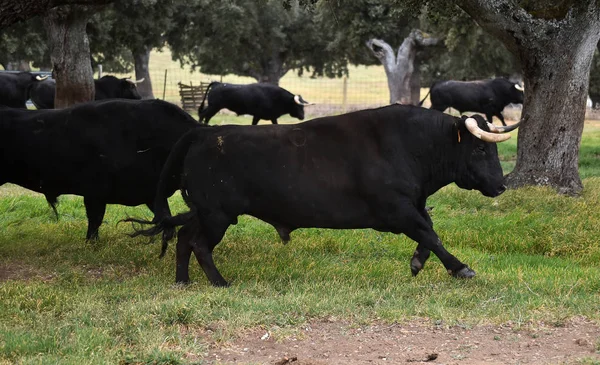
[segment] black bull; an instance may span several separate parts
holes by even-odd
[[[151,236],[180,225],[176,250],[176,282],[189,282],[188,263],[193,252],[212,285],[225,286],[227,282],[214,265],[212,253],[230,225],[237,223],[237,216],[245,214],[252,215],[274,226],[282,239],[288,242],[290,233],[295,229],[312,227],[337,229],[370,228],[385,232],[404,233],[419,244],[410,263],[414,276],[420,271],[432,250],[454,277],[472,277],[476,273],[447,251],[434,231],[432,222],[425,208],[426,198],[452,181],[463,189],[477,189],[486,196],[495,197],[505,190],[503,176],[495,144],[477,138],[499,141],[508,139],[511,135],[490,133],[490,128],[481,116],[456,118],[437,111],[410,106],[395,105],[377,109],[360,111],[344,115],[321,118],[294,125],[274,126],[227,126],[197,129],[186,134],[173,149],[162,172],[157,193],[154,219],[151,228],[133,233]],[[169,185],[181,179],[182,194],[191,211],[173,217],[167,216]],[[506,132],[513,128],[501,128],[495,132]],[[148,221],[129,219],[141,223]]]
[[[244,85],[228,84],[217,82],[211,82],[208,86],[200,107],[198,108],[199,117],[199,121],[208,124],[211,118],[220,110],[226,108],[234,112],[238,115],[248,114],[253,116],[252,124],[257,125],[260,119],[269,120],[274,124],[277,124],[277,119],[285,114],[290,114],[290,116],[303,120],[304,118],[304,105],[311,105],[303,99],[301,95],[295,95],[284,89],[278,86],[266,83],[257,83]],[[204,109],[204,103],[208,97],[208,107]]]
[[[97,238],[107,204],[137,205],[146,204],[152,209],[157,184],[162,167],[172,147],[185,132],[198,125],[193,118],[176,106],[163,101],[112,100],[86,103],[59,110],[27,110],[0,108],[0,184],[12,183],[43,194],[56,212],[55,205],[60,194],[73,194],[83,196],[88,220],[87,239]],[[176,183],[167,188],[173,192],[178,188]]]
[[[106,75],[99,79],[94,79],[95,93],[95,100],[101,100],[118,98],[123,99],[131,99],[138,100],[142,98],[137,89],[136,84],[144,80],[133,81],[126,78],[117,78],[110,75]],[[53,109],[55,104],[56,82],[54,79],[49,79],[42,82],[36,83],[31,86],[30,93],[30,98],[37,109]]]
[[[430,89],[431,99],[431,108],[436,110],[443,111],[450,107],[455,108],[461,114],[468,111],[481,113],[485,114],[489,123],[491,123],[494,116],[500,119],[501,123],[506,126],[502,113],[503,110],[508,104],[513,103],[522,104],[524,95],[523,89],[519,84],[510,81],[504,78],[497,78],[493,79],[476,81],[447,81],[437,82],[432,85]],[[422,105],[426,97],[418,105]]]

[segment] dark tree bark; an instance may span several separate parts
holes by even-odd
[[[595,0],[565,0],[550,7],[541,3],[529,2],[526,10],[509,0],[458,0],[459,6],[472,16],[482,27],[498,37],[519,59],[523,69],[525,89],[522,117],[523,123],[519,130],[517,162],[514,170],[507,177],[508,186],[515,187],[530,185],[543,185],[552,186],[562,193],[575,195],[580,193],[583,187],[578,171],[579,146],[583,129],[589,81],[589,70],[596,46],[600,38],[600,10]]]
[[[104,5],[112,2],[115,0],[0,0],[0,29],[1,29],[17,22],[25,20],[35,16],[42,15],[52,8],[63,5]]]
[[[280,80],[289,70],[289,68],[285,66],[285,61],[286,55],[276,52],[274,52],[271,56],[263,60],[258,67],[252,67],[248,65],[247,76],[255,78],[259,82],[272,83],[270,84],[279,85]]]
[[[420,74],[418,71],[418,65],[414,65],[418,48],[437,44],[439,39],[429,37],[420,30],[415,29],[405,38],[396,55],[391,46],[382,40],[376,39],[372,39],[367,42],[367,46],[383,65],[386,73],[390,95],[390,103],[413,104],[418,104],[420,97],[414,97],[416,85],[418,84],[420,88]],[[419,77],[418,83],[411,81],[414,74],[416,69]]]
[[[53,76],[56,80],[55,108],[63,108],[78,103],[94,100],[95,89],[93,79],[93,72],[90,61],[89,43],[86,33],[86,26],[90,16],[99,8],[90,6],[67,5],[50,10],[44,18],[44,25],[48,34],[53,70]]]
[[[149,72],[149,68],[150,48],[146,48],[142,50],[132,50],[135,66],[135,76],[136,80],[144,79],[144,81],[136,85],[139,92],[143,99],[154,99],[155,97],[153,93],[151,80]]]

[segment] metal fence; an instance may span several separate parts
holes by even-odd
[[[336,114],[348,111],[385,105],[389,104],[389,93],[383,67],[357,67],[355,72],[350,72],[349,76],[340,78],[331,78],[321,77],[313,78],[308,75],[299,76],[290,72],[281,79],[279,85],[295,94],[300,94],[306,100],[315,104],[306,110],[307,117]],[[150,75],[152,82],[154,96],[180,105],[181,101],[178,84],[182,83],[188,85],[198,85],[202,82],[218,81],[227,83],[244,84],[257,82],[253,78],[230,75],[223,76],[215,75],[208,75],[197,72],[190,72],[184,69],[172,69],[151,70]]]

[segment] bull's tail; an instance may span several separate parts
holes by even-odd
[[[434,81],[431,85],[428,92],[423,99],[419,102],[419,106],[422,106],[424,102],[430,94],[432,89],[434,88],[436,84],[440,82],[439,79],[438,81]]]
[[[428,92],[423,99],[419,102],[419,106],[422,106],[424,102],[427,98],[429,95],[431,91],[431,86]]]
[[[201,122],[202,122],[202,118],[200,116],[201,113],[204,108],[205,101],[211,87],[216,84],[220,84],[220,82],[214,81],[210,83],[209,84],[204,94],[204,96],[200,106],[198,110],[199,120]]]
[[[134,228],[135,232],[130,235],[132,237],[141,236],[139,235],[151,237],[162,233],[162,245],[160,257],[164,256],[168,247],[168,243],[175,235],[175,229],[179,226],[183,225],[193,218],[195,214],[193,210],[188,212],[179,214],[175,216],[171,216],[168,200],[170,187],[174,183],[180,184],[180,181],[184,158],[188,151],[190,146],[197,138],[197,129],[194,128],[184,134],[174,146],[165,163],[161,172],[156,192],[154,207],[154,217],[151,221],[132,218],[128,218],[123,221],[137,223],[144,225],[149,224],[153,226],[147,229]]]

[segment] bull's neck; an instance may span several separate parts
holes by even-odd
[[[423,154],[420,162],[421,174],[421,184],[423,192],[426,197],[430,196],[443,187],[456,181],[461,157],[458,128],[452,124],[444,123],[439,130],[439,134],[436,133],[434,137],[431,141],[427,141],[431,146],[429,153]]]

